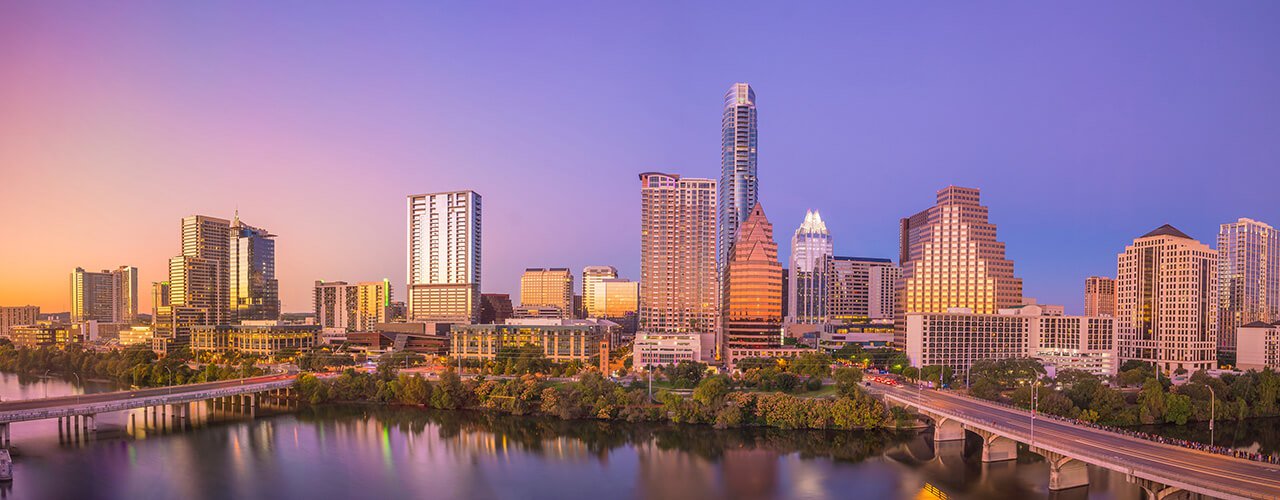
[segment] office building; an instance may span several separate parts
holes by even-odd
[[[635,333],[637,326],[637,321],[639,294],[639,283],[626,279],[615,278],[601,280],[596,289],[595,303],[599,305],[599,317],[618,323],[622,327],[623,333]]]
[[[1237,354],[1236,368],[1240,370],[1251,370],[1262,371],[1268,369],[1280,371],[1280,321],[1269,323],[1262,321],[1254,321],[1238,327],[1235,337],[1236,345],[1234,350]]]
[[[226,325],[231,319],[230,309],[231,299],[229,253],[231,221],[223,219],[199,215],[182,218],[182,253],[170,259],[168,287],[170,294],[169,304],[170,310],[168,326],[164,328],[164,337],[157,331],[156,338],[168,338],[171,342],[167,344],[182,345],[188,341],[191,327],[203,325]]]
[[[34,324],[10,327],[10,339],[16,347],[25,348],[33,348],[49,346],[65,346],[69,344],[84,342],[84,338],[81,332],[81,324],[70,324],[45,321],[39,321]]]
[[[129,346],[142,345],[149,346],[154,336],[154,331],[152,326],[142,325],[144,326],[131,326],[119,331],[118,343],[122,346]]]
[[[599,324],[548,325],[542,324],[513,324],[491,325],[456,325],[452,326],[450,354],[455,357],[486,360],[495,359],[501,350],[508,347],[535,346],[541,350],[544,357],[553,362],[588,361],[599,353],[599,346],[606,333]]]
[[[719,297],[716,255],[716,181],[708,179],[682,178],[678,175],[650,172],[641,174],[641,264],[639,330],[651,332],[696,333],[714,333],[719,309]]]
[[[470,323],[477,319],[480,305],[481,263],[481,196],[473,191],[457,191],[408,196],[408,315],[410,320]]]
[[[573,276],[567,268],[527,268],[522,275],[520,294],[522,307],[537,307],[542,308],[553,307],[561,311],[562,317],[572,318],[574,309]]]
[[[892,346],[894,335],[894,325],[891,318],[857,323],[828,323],[820,330],[816,332],[816,346],[826,352],[833,352],[851,344],[856,345],[864,349],[883,348]]]
[[[1234,364],[1236,355],[1236,332],[1240,326],[1251,323],[1280,321],[1280,233],[1270,225],[1247,218],[1240,218],[1236,222],[1221,224],[1217,243],[1218,257],[1218,318],[1218,348],[1220,360],[1226,364]]]
[[[39,306],[26,305],[28,306],[0,306],[0,336],[7,338],[12,337],[12,327],[19,326],[32,325],[37,323],[41,314]]]
[[[677,333],[651,333],[639,332],[633,343],[633,369],[641,371],[660,366],[674,365],[683,361],[700,362],[712,362],[715,340],[715,334]]]
[[[766,349],[781,345],[782,269],[777,256],[777,245],[773,238],[773,229],[764,212],[762,204],[757,203],[740,227],[726,266],[721,343],[721,352],[726,354],[737,349]]]
[[[244,224],[236,213],[230,226],[228,263],[229,267],[230,305],[229,314],[231,321],[260,320],[277,320],[280,314],[279,290],[275,272],[275,236],[266,230]]]
[[[1215,369],[1217,356],[1217,283],[1218,259],[1217,252],[1173,227],[1166,224],[1136,239],[1118,255],[1116,332],[1121,362],[1130,359],[1153,364],[1167,375],[1188,375],[1197,371]]]
[[[949,186],[937,192],[936,205],[901,221],[901,257],[902,275],[897,293],[902,298],[895,302],[895,317],[898,322],[895,341],[900,348],[906,343],[904,324],[900,323],[906,314],[921,312],[944,312],[953,308],[966,308],[977,314],[995,314],[999,309],[1020,305],[1022,296],[1022,280],[1014,276],[1014,263],[1005,257],[1005,245],[997,239],[996,226],[990,222],[988,208],[980,204],[979,189]]]
[[[895,285],[901,274],[901,268],[893,265],[892,260],[881,258],[833,256],[829,260],[829,278],[828,321],[838,323],[862,323],[871,320],[892,319],[895,296]]]
[[[582,276],[582,288],[581,292],[583,313],[585,317],[603,317],[604,304],[598,300],[597,293],[602,281],[608,279],[616,279],[618,275],[616,268],[609,266],[588,266],[583,269]]]
[[[1002,309],[995,314],[976,314],[963,307],[940,313],[910,313],[906,315],[907,335],[905,351],[913,367],[944,365],[952,368],[957,376],[964,377],[975,362],[982,360],[997,360],[1022,357],[1033,357],[1062,369],[1078,369],[1101,376],[1113,376],[1119,366],[1115,333],[1115,319],[1109,317],[1067,316],[1060,314],[1061,307],[1030,304]]]
[[[786,297],[789,323],[820,324],[827,321],[831,287],[830,281],[831,272],[829,259],[833,257],[833,240],[818,211],[806,211],[804,220],[791,239],[791,253],[788,271],[790,281]]]
[[[514,313],[514,309],[509,294],[482,294],[481,301],[480,317],[479,324],[501,324],[507,319],[513,317]]]
[[[114,270],[104,270],[100,272],[90,272],[78,267],[71,273],[71,322],[93,321],[117,323],[131,323],[137,318],[138,306],[137,269],[129,266],[121,266]]]
[[[317,335],[320,329],[319,325],[286,325],[270,320],[248,320],[236,325],[209,325],[193,327],[191,334],[190,347],[193,352],[227,353],[232,352],[244,355],[254,355],[266,357],[291,357],[316,345]]]
[[[740,224],[744,221],[758,200],[757,157],[757,128],[756,96],[751,86],[745,83],[734,83],[725,94],[722,118],[721,174],[719,184],[717,215],[719,221],[716,239],[717,261],[722,267],[727,261]]]
[[[389,280],[351,284],[342,281],[330,282],[316,281],[314,291],[314,305],[315,323],[325,330],[358,331],[369,331],[375,324],[389,322],[392,292]]]
[[[1091,276],[1086,279],[1085,288],[1085,298],[1084,311],[1086,316],[1115,316],[1116,308],[1116,299],[1115,280],[1109,277]]]

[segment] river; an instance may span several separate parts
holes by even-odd
[[[14,424],[14,481],[0,487],[0,499],[359,499],[433,498],[444,499],[722,499],[933,498],[924,492],[932,487],[952,498],[1004,498],[1137,499],[1139,491],[1114,472],[1090,470],[1091,486],[1052,494],[1047,491],[1048,467],[1040,457],[1023,451],[1016,462],[981,464],[979,442],[945,443],[937,449],[927,433],[794,431],[759,429],[718,431],[707,427],[574,421],[369,406],[332,406],[307,409],[259,408],[252,417],[243,409],[200,406],[191,421],[175,425],[149,422],[141,410],[103,415],[98,418],[99,432],[93,437],[60,434],[55,420]],[[113,390],[111,385],[0,374],[0,396],[7,400]],[[1221,423],[1218,435],[1247,436],[1249,431],[1226,431]],[[1275,441],[1251,444],[1276,449]]]

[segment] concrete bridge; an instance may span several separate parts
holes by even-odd
[[[181,417],[189,409],[184,403],[223,398],[243,398],[250,409],[256,405],[256,397],[258,393],[284,391],[293,385],[296,376],[289,373],[256,377],[147,389],[13,401],[0,403],[0,445],[7,448],[10,443],[10,423],[57,418],[60,430],[65,424],[68,430],[79,427],[89,432],[96,431],[95,415],[102,413],[149,407],[163,417],[169,406]]]
[[[1280,465],[1252,461],[1135,438],[1112,432],[1041,417],[1035,419],[1027,412],[948,392],[876,384],[872,391],[883,396],[886,403],[915,409],[933,423],[935,442],[960,441],[970,432],[982,440],[982,462],[1016,460],[1018,443],[1026,444],[1031,452],[1044,456],[1050,466],[1049,489],[1054,491],[1088,486],[1088,464],[1124,473],[1129,481],[1140,486],[1149,498],[1156,500],[1202,496],[1233,499],[1280,499]]]

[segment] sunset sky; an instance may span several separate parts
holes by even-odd
[[[69,309],[69,274],[77,265],[93,270],[133,264],[144,283],[166,279],[166,261],[179,252],[179,219],[192,214],[240,218],[277,234],[277,264],[284,311],[310,311],[313,280],[392,280],[396,300],[404,299],[406,194],[473,188],[484,197],[483,291],[517,294],[519,273],[527,267],[617,266],[624,277],[639,278],[639,173],[654,170],[718,178],[722,94],[734,81],[750,82],[758,93],[761,197],[785,260],[791,235],[809,207],[822,211],[839,255],[897,257],[898,219],[932,205],[935,190],[951,183],[980,188],[1027,294],[1080,312],[1084,277],[1115,274],[1116,256],[1133,238],[1167,222],[1213,246],[1218,224],[1244,217],[1280,224],[1280,2],[938,2],[933,4],[777,2],[772,7],[686,2],[641,2],[604,6],[597,2],[419,2],[402,4],[297,2],[125,2],[0,2],[0,305],[35,304],[50,312]]]

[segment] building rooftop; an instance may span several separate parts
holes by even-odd
[[[1140,237],[1143,238],[1158,236],[1171,236],[1186,239],[1192,239],[1191,237],[1169,224],[1165,224]]]

